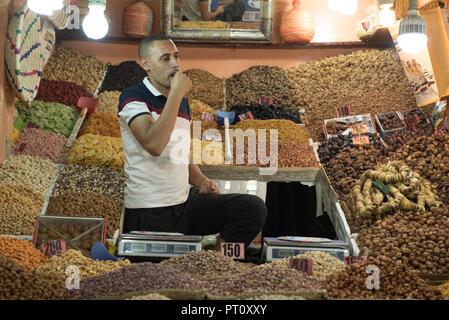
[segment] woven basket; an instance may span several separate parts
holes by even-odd
[[[53,53],[55,49],[56,37],[55,31],[52,23],[47,19],[43,17],[41,17],[42,24],[41,31],[41,37],[42,35],[41,43],[42,49],[43,69],[44,69],[47,62]]]
[[[43,65],[41,41],[41,22],[39,16],[29,9],[26,4],[13,14],[10,21],[6,37],[5,52],[5,64],[7,76],[12,86],[15,90],[19,98],[29,104],[36,96],[42,73]]]
[[[64,5],[63,9],[56,11],[50,16],[48,18],[53,24],[55,28],[61,30],[66,28],[68,23],[68,17],[66,12],[66,8],[70,6],[70,0],[64,0]]]
[[[152,9],[147,6],[144,2],[140,1],[134,1],[124,9],[123,14],[123,33],[129,37],[138,38],[142,38],[150,35],[151,33],[153,22],[153,13]]]

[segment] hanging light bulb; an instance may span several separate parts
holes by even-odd
[[[338,10],[343,14],[350,15],[354,14],[357,10],[358,2],[358,0],[339,0],[338,3]]]
[[[63,0],[28,0],[27,3],[29,9],[40,15],[52,15],[55,10],[60,10],[62,9],[64,5]]]
[[[337,11],[339,10],[338,0],[328,0],[328,7],[330,10]]]
[[[408,53],[414,54],[422,51],[427,45],[427,32],[426,23],[424,19],[419,15],[418,10],[418,0],[409,0],[409,10],[407,16],[401,20],[399,27],[398,43],[401,49]]]
[[[100,39],[106,36],[109,29],[109,25],[104,13],[106,6],[106,0],[98,1],[89,1],[88,5],[89,9],[89,13],[84,19],[82,24],[83,30],[88,37],[94,39]]]
[[[380,9],[381,9],[379,13],[380,24],[384,27],[390,27],[394,25],[396,21],[395,14],[396,13],[392,10],[393,6],[393,0],[379,0],[380,5]]]

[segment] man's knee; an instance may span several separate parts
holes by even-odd
[[[259,197],[258,196],[245,194],[244,197],[244,202],[245,200],[247,210],[246,211],[248,218],[259,224],[261,227],[264,224],[267,217],[267,208],[264,201]]]

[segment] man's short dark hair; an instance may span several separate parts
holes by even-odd
[[[139,58],[141,59],[147,56],[149,50],[152,46],[155,41],[167,40],[171,40],[168,36],[160,34],[155,34],[149,36],[142,39],[139,45]]]

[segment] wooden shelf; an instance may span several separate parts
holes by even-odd
[[[336,48],[340,49],[365,48],[383,48],[392,47],[394,44],[388,30],[380,29],[373,37],[370,41],[343,42],[291,43],[231,43],[194,41],[175,41],[177,45],[184,47],[195,47],[201,44],[201,47],[212,48],[243,48],[266,49],[319,49]],[[56,37],[57,41],[90,41],[100,43],[111,43],[136,44],[140,42],[140,39],[136,38],[122,37],[108,37],[98,40],[93,40],[86,37],[82,31],[78,30],[69,30],[56,30]]]
[[[302,182],[315,183],[316,176],[320,168],[278,168],[273,175],[261,174],[261,170],[257,167],[233,166],[229,166],[199,165],[201,172],[211,179],[230,180],[254,180],[264,182]],[[264,168],[267,170],[271,168]]]

